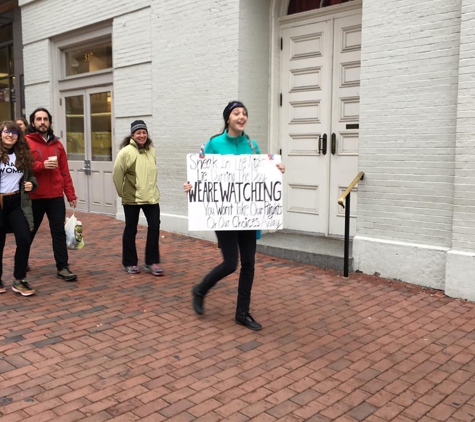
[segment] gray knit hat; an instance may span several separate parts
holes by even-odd
[[[140,129],[143,129],[147,131],[148,132],[147,126],[143,120],[136,120],[131,123],[131,134]]]

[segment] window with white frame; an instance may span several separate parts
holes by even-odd
[[[67,77],[112,69],[112,43],[111,36],[108,37],[92,41],[76,46],[67,48],[62,50],[64,57],[63,64],[64,62],[64,76]]]

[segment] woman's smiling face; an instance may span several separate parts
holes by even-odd
[[[247,123],[248,117],[246,109],[243,107],[235,107],[231,112],[228,119],[228,131],[229,135],[234,136],[239,136],[244,130]]]
[[[144,146],[148,138],[148,134],[147,130],[143,129],[138,129],[140,130],[136,130],[132,135],[132,139],[140,146]]]
[[[2,142],[6,148],[10,149],[11,148],[15,145],[18,140],[19,136],[19,132],[17,131],[18,130],[8,129],[6,125],[4,125],[1,130],[1,136]]]

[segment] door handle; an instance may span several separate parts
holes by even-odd
[[[318,148],[318,152],[324,154],[322,155],[326,155],[327,151],[327,135],[325,134],[323,134],[323,136],[319,138]]]
[[[91,161],[89,160],[85,160],[84,163],[84,167],[80,169],[78,169],[79,172],[83,172],[87,175],[91,175],[92,174],[91,169]]]
[[[334,155],[336,151],[336,134],[334,133],[332,133],[331,138],[331,154]]]

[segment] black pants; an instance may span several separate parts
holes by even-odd
[[[223,255],[223,262],[211,270],[204,278],[198,287],[199,292],[204,295],[219,281],[233,272],[237,269],[239,252],[241,260],[241,267],[238,287],[237,310],[241,312],[249,312],[251,293],[254,278],[255,266],[256,238],[256,231],[251,230],[245,231],[216,231],[216,235]]]
[[[16,194],[11,196],[5,196],[3,199],[4,206],[2,211],[3,219],[2,225],[0,228],[0,279],[3,273],[3,254],[6,237],[6,229],[9,225],[14,234],[16,243],[16,249],[14,257],[14,270],[13,275],[16,280],[20,280],[25,278],[31,243],[31,233],[25,216],[21,208],[21,203],[20,194]]]
[[[64,227],[66,210],[63,196],[58,198],[40,199],[36,199],[32,200],[32,204],[34,221],[34,230],[32,234],[32,240],[33,240],[43,220],[45,214],[47,215],[49,223],[52,240],[53,251],[57,269],[60,270],[68,266],[68,252],[66,244],[66,236]]]
[[[148,226],[145,253],[145,264],[150,265],[160,262],[159,247],[160,213],[160,209],[159,204],[146,204],[142,205],[123,205],[125,218],[125,226],[122,241],[122,262],[123,266],[136,266],[138,262],[137,250],[135,241],[136,237],[140,211],[142,209],[147,221]]]

